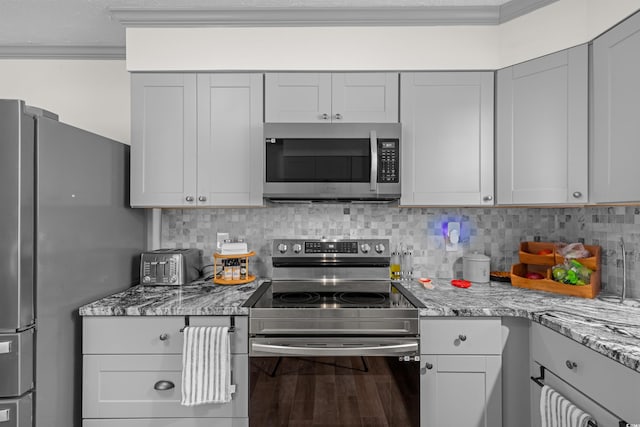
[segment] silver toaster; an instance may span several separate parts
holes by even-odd
[[[198,249],[159,249],[142,253],[140,267],[140,278],[142,284],[147,285],[185,285],[199,278],[201,273],[202,264],[201,266],[202,252]]]

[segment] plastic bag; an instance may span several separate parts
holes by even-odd
[[[552,268],[552,275],[554,280],[563,283],[573,285],[586,285],[590,283],[590,278],[592,271],[574,259],[565,260],[565,263],[557,265]]]
[[[559,243],[556,247],[558,254],[567,259],[586,258],[591,256],[590,252],[586,249],[582,243],[573,243],[569,244]]]

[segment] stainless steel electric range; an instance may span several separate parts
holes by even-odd
[[[272,280],[262,284],[245,304],[249,309],[250,356],[399,356],[405,360],[417,360],[419,353],[419,308],[424,306],[401,285],[389,279],[390,250],[388,239],[342,240],[316,239],[286,239],[273,241],[272,257],[273,271]]]

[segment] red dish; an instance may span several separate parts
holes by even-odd
[[[452,286],[458,287],[461,288],[468,288],[471,286],[471,282],[464,280],[455,279],[451,281]]]

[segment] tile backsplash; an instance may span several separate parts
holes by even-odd
[[[259,208],[200,209],[163,209],[161,217],[161,247],[202,248],[206,263],[210,263],[216,246],[216,232],[228,232],[232,237],[244,238],[257,257],[251,261],[252,273],[269,278],[271,271],[271,240],[278,238],[388,238],[393,248],[402,245],[413,252],[414,271],[423,277],[461,277],[461,257],[468,252],[479,252],[491,257],[491,270],[509,270],[511,265],[518,262],[519,241],[531,240],[575,242],[602,246],[602,281],[605,291],[620,294],[622,287],[622,259],[620,239],[624,239],[626,250],[627,278],[627,296],[640,299],[640,207],[629,206],[564,208],[398,208],[385,204],[280,204]],[[445,252],[442,223],[453,221],[461,223],[460,243],[458,252]]]

